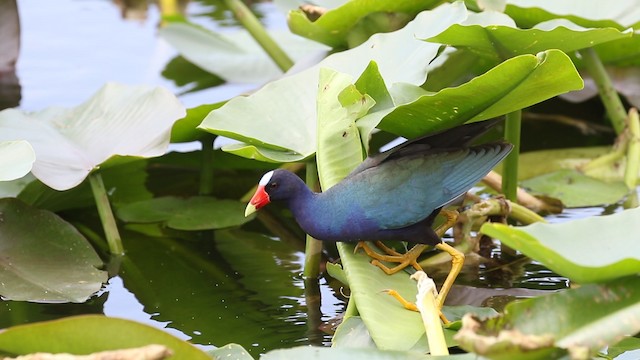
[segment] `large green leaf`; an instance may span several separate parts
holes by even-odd
[[[321,69],[318,97],[318,146],[316,155],[318,170],[321,175],[320,182],[323,189],[327,189],[337,183],[343,178],[364,159],[363,144],[360,132],[355,121],[361,117],[376,103],[370,96],[361,94],[353,84],[350,76],[327,69]]]
[[[411,18],[421,11],[426,10],[442,2],[438,0],[418,1],[407,0],[387,1],[354,0],[346,2],[337,8],[328,10],[316,19],[310,19],[303,10],[295,10],[288,13],[288,25],[292,32],[299,35],[336,48],[347,46],[350,33],[355,30],[364,31],[366,27],[373,27],[375,32],[385,32],[395,30],[394,25],[399,23],[403,25],[402,21]],[[370,35],[374,32],[366,32],[357,38],[365,38]],[[374,24],[364,24],[367,20]],[[363,25],[358,30],[357,24]]]
[[[223,147],[224,151],[231,151],[241,156],[274,161],[299,161],[313,155],[316,150],[316,97],[318,89],[319,71],[321,67],[330,68],[355,77],[359,76],[372,61],[377,63],[380,74],[388,86],[398,83],[406,83],[418,85],[424,82],[429,62],[438,54],[438,45],[420,41],[415,37],[427,37],[435,35],[455,23],[462,22],[468,13],[461,3],[451,5],[444,5],[433,11],[421,13],[404,28],[392,33],[374,35],[366,42],[356,48],[329,56],[317,65],[307,70],[270,83],[250,96],[234,98],[218,110],[212,111],[204,120],[200,126],[204,130],[236,139],[245,144]]]
[[[492,13],[480,13],[461,24],[455,24],[443,32],[426,40],[471,50],[480,56],[490,59],[495,63],[521,54],[533,54],[550,49],[556,49],[567,53],[614,40],[632,37],[633,31],[622,32],[614,28],[600,28],[590,29],[581,27],[566,20],[553,20],[539,24],[530,29],[516,29],[515,24],[505,25],[490,22],[485,18],[497,16]],[[488,23],[491,25],[476,25],[476,23]],[[507,18],[504,22],[512,20],[503,14]]]
[[[145,86],[128,86],[109,82],[89,100],[74,108],[50,108],[36,113],[27,113],[14,109],[8,109],[0,112],[0,140],[24,139],[30,142],[36,152],[36,159],[32,171],[35,176],[47,185],[57,190],[66,190],[80,184],[93,169],[114,155],[124,155],[146,157],[158,156],[165,153],[168,145],[171,127],[176,120],[185,114],[184,109],[174,95],[162,88],[152,88]]]
[[[116,215],[125,222],[141,223],[162,222],[168,227],[180,230],[200,230],[226,228],[240,225],[252,219],[243,215],[245,204],[232,200],[222,200],[209,197],[200,196],[183,199],[175,197],[163,197],[131,203],[119,208]]]
[[[583,83],[573,64],[567,55],[557,50],[549,50],[535,55],[521,55],[505,61],[488,72],[460,86],[453,88],[446,88],[434,94],[426,94],[407,104],[398,106],[385,116],[379,125],[381,129],[407,137],[415,137],[430,132],[462,124],[468,121],[485,120],[524,108],[565,92],[582,88]]]
[[[543,194],[561,200],[564,206],[571,208],[574,207],[580,207],[615,204],[629,194],[629,190],[623,181],[611,182],[607,182],[594,178],[588,176],[574,170],[559,170],[526,180],[520,183],[521,186],[537,194]]]
[[[71,225],[49,211],[32,208],[16,199],[0,199],[0,212],[2,216],[0,223],[0,245],[2,256],[0,262],[0,293],[4,299],[46,302],[82,302],[99,290],[107,278],[106,272],[96,269],[103,264],[87,240]]]
[[[520,28],[527,28],[532,27],[539,23],[555,19],[566,19],[580,26],[588,28],[614,28],[622,31],[628,28],[637,29],[640,22],[640,13],[638,4],[636,0],[621,0],[605,5],[601,1],[593,0],[577,0],[534,2],[523,0],[509,0],[504,12],[514,19]],[[640,65],[640,36],[635,35],[631,37],[596,45],[595,49],[602,61],[607,64],[622,66]],[[580,59],[576,59],[579,64]]]
[[[23,140],[17,140],[15,141],[4,141],[0,142],[0,181],[5,181],[14,180],[22,177],[31,171],[35,158],[35,153],[31,145],[27,142]]]
[[[38,352],[57,353],[68,353],[80,355],[104,351],[140,347],[152,344],[159,344],[168,347],[173,353],[171,359],[196,360],[211,360],[209,356],[192,345],[158,329],[132,321],[93,315],[70,317],[64,319],[17,326],[4,330],[0,335],[0,352],[18,355],[24,355]]]
[[[523,227],[515,227],[494,223],[487,223],[482,226],[481,232],[502,241],[506,245],[519,251],[559,274],[579,283],[601,282],[627,275],[640,273],[640,244],[637,237],[640,232],[640,209],[632,209],[611,215],[581,219],[555,224],[546,224],[538,223]]]
[[[268,55],[252,37],[247,31],[217,33],[184,21],[173,21],[160,29],[159,34],[180,52],[182,56],[201,68],[217,75],[229,82],[244,83],[263,83],[279,76],[283,73]],[[286,31],[271,31],[270,35],[280,44],[288,55],[294,60],[300,60],[315,52],[321,52],[329,49],[325,46],[294,35]]]
[[[636,0],[620,0],[607,4],[597,0],[581,0],[545,1],[534,2],[526,0],[507,0],[506,13],[517,21],[521,27],[531,27],[538,23],[558,18],[564,18],[585,27],[612,27],[620,29],[637,28],[640,23],[640,10]]]
[[[636,334],[640,329],[640,277],[630,276],[602,284],[592,284],[554,294],[512,303],[507,306],[503,315],[479,322],[469,319],[463,320],[463,328],[456,337],[463,349],[496,359],[565,359],[568,351],[575,358],[590,358],[599,350],[608,345],[616,343],[628,334]]]

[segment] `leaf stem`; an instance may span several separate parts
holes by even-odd
[[[232,11],[236,18],[245,28],[265,51],[282,71],[284,72],[288,70],[293,66],[293,62],[284,51],[270,36],[260,22],[246,5],[240,0],[225,0],[225,5]]]
[[[598,89],[600,97],[605,107],[608,116],[617,134],[621,134],[625,126],[625,120],[627,115],[624,106],[613,85],[601,61],[596,52],[593,48],[587,48],[579,52],[582,57],[584,66],[592,77]]]
[[[520,147],[521,124],[522,110],[517,110],[506,115],[505,128],[505,140],[514,145],[514,147],[510,154],[505,158],[504,163],[502,190],[508,200],[515,202],[517,201],[518,177],[518,167]]]
[[[640,163],[640,121],[637,109],[631,108],[629,111],[628,121],[629,135],[628,134],[629,142],[627,152],[627,158],[624,179],[628,188],[635,191]]]
[[[101,175],[99,172],[94,172],[88,176],[98,211],[109,247],[110,252],[115,255],[120,255],[124,254],[124,251],[119,232],[117,226],[109,201]]]
[[[213,143],[215,139],[215,136],[208,134],[203,137],[200,141],[202,146],[201,172],[200,176],[199,191],[199,195],[211,195],[213,191]]]
[[[322,241],[316,239],[307,234],[306,238],[305,259],[303,274],[305,278],[317,278],[319,275],[319,268],[323,246]],[[319,186],[317,168],[315,162],[310,162],[306,164],[306,182],[310,189],[317,190]]]

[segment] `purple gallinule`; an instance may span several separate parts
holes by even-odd
[[[451,254],[454,262],[451,272],[442,288],[438,300],[440,306],[462,266],[464,255],[441,240],[441,234],[456,221],[451,212],[443,212],[448,218],[447,223],[437,231],[432,230],[432,224],[442,208],[462,196],[479,181],[511,151],[512,145],[500,141],[470,146],[472,141],[492,127],[499,120],[491,120],[463,125],[409,141],[365,160],[339,183],[322,193],[316,193],[310,190],[298,176],[286,170],[276,170],[266,173],[260,181],[256,192],[246,208],[245,215],[249,215],[272,201],[281,201],[287,205],[301,228],[316,239],[333,242],[348,242],[400,240],[416,244],[433,245]],[[395,272],[410,264],[419,269],[416,260],[426,245],[418,245],[405,254],[399,254],[390,249],[385,249],[389,255],[384,256],[364,246],[366,252],[379,260],[401,262],[400,266],[389,270],[378,261],[374,262],[388,273]]]

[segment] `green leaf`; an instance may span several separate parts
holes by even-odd
[[[482,226],[481,232],[497,239],[512,248],[541,263],[553,271],[579,283],[599,282],[617,278],[627,275],[640,273],[640,245],[635,234],[640,233],[640,209],[630,209],[617,214],[581,219],[555,224],[546,224],[538,223],[523,227],[513,227],[495,223],[487,223]]]
[[[8,181],[20,178],[27,174],[31,171],[35,158],[35,153],[31,145],[27,141],[21,140],[14,141],[0,141],[0,181]]]
[[[602,3],[597,1],[571,0],[566,0],[559,2],[533,2],[525,0],[508,0],[505,12],[507,14],[517,21],[520,27],[531,27],[541,22],[559,18],[567,19],[581,26],[588,27],[613,27],[620,30],[632,27],[637,28],[640,23],[640,11],[635,0],[620,0],[612,3],[606,6],[602,6]]]
[[[179,51],[182,56],[199,67],[219,76],[228,82],[243,83],[263,83],[281,75],[282,72],[268,55],[252,37],[247,31],[217,33],[184,21],[170,22],[165,26],[159,29],[159,35]],[[294,35],[287,31],[270,31],[271,35],[295,61],[307,57],[310,53],[326,51],[327,47]]]
[[[162,197],[128,204],[118,209],[117,214],[120,219],[127,222],[140,223],[163,222],[168,227],[179,230],[196,230],[217,229],[241,225],[253,218],[244,218],[245,204],[232,200],[221,200],[210,197],[198,196],[184,199],[175,197]]]
[[[613,182],[605,182],[585,175],[575,170],[559,170],[526,180],[520,183],[521,186],[534,192],[534,193],[543,194],[561,200],[564,206],[571,208],[574,207],[580,207],[604,205],[608,205],[616,203],[628,195],[629,191],[625,183],[621,181]]]
[[[362,35],[364,39],[376,32],[385,32],[396,30],[393,20],[400,21],[399,25],[404,25],[401,19],[409,19],[422,11],[437,5],[442,1],[432,0],[418,2],[409,0],[383,1],[354,0],[346,2],[339,7],[327,11],[316,19],[310,19],[303,10],[295,10],[288,13],[288,25],[293,33],[319,42],[335,48],[344,47],[348,44],[348,38],[351,32],[357,29],[357,25],[363,23],[368,16],[378,16],[384,14],[386,18],[378,20],[378,26],[372,31]],[[379,22],[393,21],[385,26]],[[394,13],[395,20],[389,15],[383,13]]]
[[[244,360],[254,360],[254,358],[241,346],[237,344],[228,344],[208,352],[214,359]]]
[[[27,113],[14,109],[0,111],[0,140],[24,139],[30,142],[36,152],[36,159],[32,171],[37,178],[47,185],[57,190],[67,190],[80,184],[93,169],[114,155],[124,155],[144,157],[158,156],[165,153],[169,142],[169,132],[176,119],[184,116],[184,109],[174,95],[162,88],[152,88],[145,86],[129,86],[113,83],[109,83],[83,104],[71,109],[51,108],[35,113]]]
[[[549,295],[511,303],[505,309],[504,315],[479,322],[463,320],[463,328],[456,337],[463,349],[494,359],[553,359],[566,358],[566,350],[575,358],[589,358],[597,351],[610,344],[614,344],[628,334],[634,334],[640,331],[640,277],[630,276],[602,284],[591,284]]]
[[[24,355],[38,352],[57,353],[69,353],[81,355],[104,351],[146,346],[152,344],[158,344],[166,346],[175,354],[170,359],[199,360],[211,360],[209,356],[192,345],[173,336],[161,330],[129,320],[110,318],[102,316],[89,315],[85,316],[69,317],[65,319],[17,326],[4,330],[0,335],[0,352],[18,355]]]
[[[427,94],[410,103],[398,106],[383,118],[378,128],[403,136],[412,138],[431,132],[463,124],[469,121],[477,121],[491,118],[524,108],[568,91],[580,89],[583,85],[582,80],[567,55],[557,50],[549,50],[535,55],[521,55],[505,61],[488,72],[460,86],[453,88],[446,88],[434,94]]]
[[[489,25],[478,25],[466,23],[453,25],[442,33],[426,40],[469,50],[496,63],[515,56],[526,54],[533,54],[550,49],[555,49],[568,53],[584,48],[590,47],[603,43],[624,38],[630,38],[633,34],[632,30],[623,32],[613,28],[601,28],[589,29],[581,27],[565,20],[558,19],[541,24],[537,24],[535,28],[527,29],[520,29],[512,25],[497,25],[493,22]],[[473,18],[473,22],[486,23],[482,17],[496,16],[492,13],[480,13]]]
[[[359,93],[353,84],[350,76],[327,69],[321,69],[318,97],[318,146],[316,156],[320,182],[323,189],[327,189],[337,183],[359,164],[361,163],[365,156],[361,136],[356,125],[356,120],[369,110],[376,103],[370,96]]]
[[[208,134],[196,128],[210,111],[220,108],[227,102],[225,101],[214,104],[207,104],[188,109],[186,112],[186,116],[176,121],[172,127],[171,136],[171,142],[174,143],[189,142],[199,140]]]
[[[590,1],[572,0],[562,1],[532,2],[524,0],[510,0],[504,12],[512,17],[521,28],[530,28],[542,22],[557,19],[565,19],[585,28],[614,28],[621,31],[630,28],[638,29],[640,23],[640,11],[636,0],[620,0],[605,7],[599,1]],[[640,36],[634,36],[600,44],[594,47],[603,63],[620,66],[631,66],[640,65]],[[581,59],[575,59],[579,67]]]
[[[451,5],[444,5],[433,11],[422,13],[404,28],[393,33],[373,35],[368,41],[354,49],[331,55],[312,68],[270,83],[250,96],[234,98],[219,109],[211,112],[200,125],[200,129],[239,140],[245,144],[222,148],[245,157],[278,161],[298,161],[314,156],[316,149],[316,101],[320,68],[330,68],[355,77],[360,75],[372,61],[376,62],[381,76],[387,84],[406,83],[418,85],[424,82],[429,65],[428,61],[438,54],[438,45],[418,40],[415,36],[426,37],[432,36],[445,29],[453,23],[460,22],[466,17],[466,10],[460,3]]]
[[[96,269],[103,264],[87,240],[72,226],[56,215],[48,211],[35,209],[16,199],[0,199],[0,212],[2,216],[0,223],[0,240],[2,251],[2,257],[0,263],[0,293],[4,299],[45,302],[82,302],[98,291],[107,279],[107,273]]]

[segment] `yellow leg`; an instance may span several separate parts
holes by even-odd
[[[448,253],[449,253],[452,258],[452,266],[451,270],[447,276],[436,299],[439,307],[441,309],[448,294],[455,280],[459,274],[463,266],[465,257],[464,253],[456,249],[450,245],[446,243],[440,243],[435,247]]]
[[[423,270],[417,262],[418,258],[427,246],[423,244],[417,244],[403,255],[399,253],[378,241],[376,245],[387,254],[381,254],[375,251],[364,242],[359,242],[356,246],[355,251],[362,248],[368,256],[374,259],[370,262],[379,268],[389,275],[399,272],[408,266],[412,266],[417,271]],[[454,225],[457,219],[458,213],[455,211],[443,210],[439,213],[446,218],[444,223],[438,227],[435,231],[438,237],[442,237],[446,231]],[[382,261],[394,263],[399,264],[390,268],[382,263]]]

